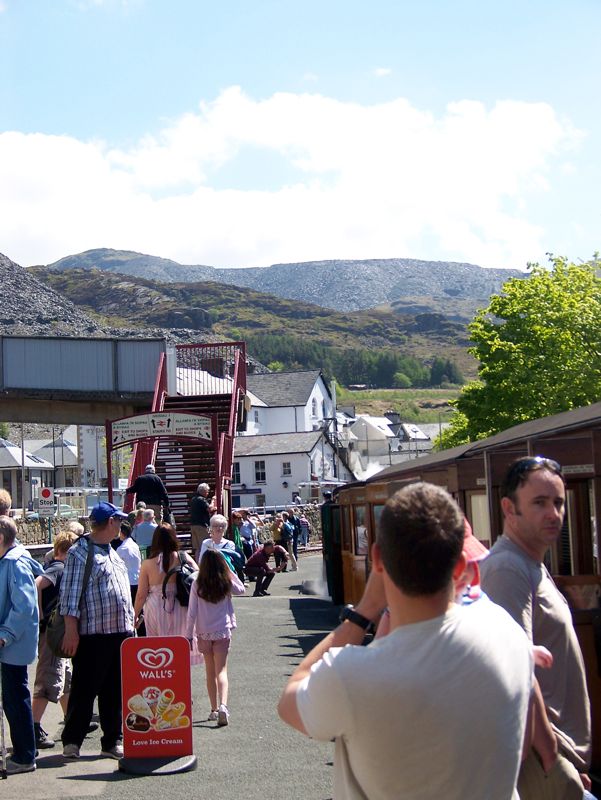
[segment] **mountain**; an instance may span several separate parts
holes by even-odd
[[[248,289],[213,282],[185,283],[167,283],[99,270],[73,269],[59,271],[49,268],[30,268],[31,273],[86,312],[93,314],[107,326],[125,325],[146,331],[153,326],[169,327],[174,334],[180,329],[197,329],[199,337],[209,334],[222,340],[243,339],[247,341],[249,351],[265,363],[283,358],[278,351],[278,341],[282,352],[287,344],[291,363],[298,361],[299,367],[313,367],[321,364],[305,362],[302,358],[328,358],[323,347],[338,351],[389,351],[430,363],[435,356],[454,360],[465,374],[474,374],[474,361],[467,353],[467,336],[465,324],[451,321],[441,314],[402,315],[390,309],[375,309],[341,312],[304,302],[282,298]]]
[[[77,269],[98,270],[145,278],[164,283],[177,283],[207,281],[250,289],[282,298],[310,303],[340,311],[352,311],[380,306],[405,313],[443,313],[450,318],[465,321],[471,319],[476,310],[487,304],[491,294],[498,292],[504,282],[511,277],[525,277],[519,270],[487,269],[472,264],[401,259],[341,260],[277,264],[264,268],[219,268],[203,265],[183,265],[174,261],[133,252],[104,249],[96,249],[63,258],[47,266],[50,270],[61,271]]]

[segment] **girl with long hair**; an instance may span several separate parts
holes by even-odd
[[[244,585],[230,569],[221,553],[216,550],[206,550],[201,559],[198,575],[190,595],[187,619],[186,635],[192,646],[195,644],[204,657],[205,664],[207,689],[211,706],[208,720],[217,720],[218,726],[229,725],[227,659],[231,641],[231,632],[237,626],[232,600],[232,594],[240,595],[244,594]]]
[[[154,532],[148,558],[143,561],[140,570],[134,608],[137,625],[141,622],[141,611],[144,609],[144,620],[147,636],[159,636],[184,635],[186,627],[187,609],[178,602],[176,595],[176,573],[170,576],[165,587],[165,594],[163,598],[163,585],[166,574],[171,569],[177,568],[180,564],[178,539],[174,527],[164,522],[156,528]],[[191,654],[191,664],[202,663],[202,658],[195,647]],[[186,561],[196,570],[196,562],[185,552]]]

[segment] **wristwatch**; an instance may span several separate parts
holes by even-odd
[[[370,620],[355,610],[352,605],[345,605],[341,611],[339,618],[340,622],[349,621],[356,625],[364,630],[366,634],[373,634],[376,630],[375,624]]]

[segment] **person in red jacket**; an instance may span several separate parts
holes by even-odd
[[[248,577],[256,579],[256,587],[253,596],[265,596],[271,594],[267,591],[272,581],[276,572],[280,572],[287,562],[283,560],[279,566],[274,569],[270,567],[268,562],[275,552],[275,546],[273,540],[269,540],[247,560],[245,568]]]

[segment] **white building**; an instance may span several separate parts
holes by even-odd
[[[36,455],[5,439],[0,439],[0,461],[1,487],[10,493],[13,503],[13,508],[27,507],[35,496],[39,486],[53,485],[53,464]]]
[[[234,507],[256,506],[283,506],[291,503],[297,492],[308,498],[308,492],[302,491],[304,486],[311,484],[345,482],[354,478],[339,461],[332,445],[320,430],[312,432],[293,432],[237,437],[235,444],[232,487],[232,501]]]
[[[246,432],[241,436],[251,436],[280,433],[316,431],[328,426],[335,416],[335,399],[327,385],[320,370],[309,370],[296,372],[278,372],[259,374],[248,374],[247,379],[247,388],[251,403]]]

